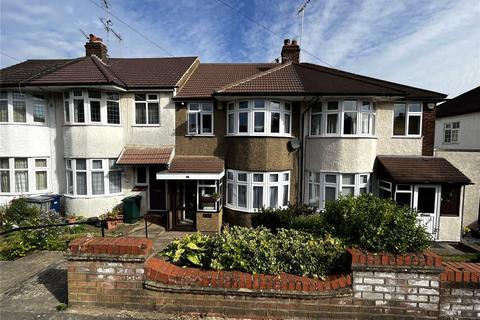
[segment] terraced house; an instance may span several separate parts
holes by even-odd
[[[445,159],[433,157],[436,103],[446,98],[444,94],[375,79],[300,61],[300,49],[296,41],[284,40],[281,63],[216,64],[199,62],[199,58],[117,59],[108,57],[105,45],[93,35],[86,46],[86,57],[68,60],[30,60],[1,70],[2,97],[0,113],[1,198],[4,202],[15,196],[55,192],[64,195],[64,211],[81,215],[97,215],[117,205],[123,197],[132,194],[142,194],[142,212],[157,211],[167,213],[169,229],[218,231],[223,223],[249,225],[252,213],[263,207],[283,207],[291,203],[303,203],[323,209],[325,202],[336,199],[339,195],[372,192],[418,209],[421,213],[420,219],[438,241],[460,237],[461,230],[444,226],[443,211],[463,213],[462,192],[470,180]],[[458,194],[460,201],[453,206],[450,194]]]

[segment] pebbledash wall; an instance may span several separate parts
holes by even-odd
[[[348,250],[352,260],[352,274],[332,276],[324,280],[285,274],[274,275],[255,275],[239,272],[213,271],[194,268],[181,268],[152,255],[152,240],[138,238],[80,238],[71,242],[68,258],[68,303],[73,306],[98,306],[116,308],[157,310],[168,313],[192,313],[202,315],[259,318],[291,318],[312,319],[333,318],[373,319],[467,319],[480,317],[480,264],[443,264],[440,257],[431,252],[400,256],[366,253],[352,249]]]

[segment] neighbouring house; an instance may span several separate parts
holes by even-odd
[[[450,227],[456,230],[460,227],[477,227],[480,213],[480,101],[480,87],[477,87],[441,104],[437,108],[437,115],[435,133],[435,155],[446,159],[462,171],[471,179],[474,184],[466,185],[463,197],[460,194],[451,192],[442,194],[442,198],[449,198],[452,203],[452,211],[446,211],[441,213],[445,215],[444,219]],[[462,200],[464,208],[463,212],[457,209]]]
[[[168,229],[182,230],[219,231],[223,223],[250,225],[252,212],[264,207],[284,207],[291,203],[303,203],[323,209],[325,202],[344,194],[371,192],[417,209],[422,213],[420,219],[436,240],[447,240],[461,232],[460,228],[444,227],[442,209],[449,207],[440,194],[447,192],[461,193],[470,180],[447,160],[433,156],[436,104],[446,98],[444,94],[380,80],[300,61],[300,48],[296,41],[284,40],[281,63],[200,63],[197,57],[145,59],[110,59],[101,40],[92,36],[86,47],[86,57],[69,60],[28,60],[1,71],[2,97],[0,117],[1,199],[6,200],[22,194],[58,192],[65,196],[65,211],[79,214],[95,215],[118,204],[123,197],[138,193],[143,195],[142,212],[157,211],[168,213]],[[458,204],[458,214],[462,216],[463,204]]]

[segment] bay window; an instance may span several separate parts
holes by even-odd
[[[290,187],[290,171],[278,172],[253,172],[247,171],[227,170],[227,201],[226,206],[232,209],[247,212],[252,212],[265,207],[275,208],[287,206],[290,199],[289,195]]]
[[[9,120],[9,115],[8,96],[8,92],[0,92],[0,122],[8,122]]]
[[[241,100],[227,103],[227,136],[239,135],[284,136],[291,136],[291,104],[286,102],[261,99],[253,99],[251,100]]]
[[[30,194],[39,191],[48,191],[49,184],[48,181],[48,158],[9,158],[5,157],[0,159],[0,193],[17,194]]]
[[[421,135],[422,113],[422,105],[419,103],[407,102],[409,103],[395,103],[394,106],[393,134],[395,136],[415,136],[417,137]]]
[[[13,112],[13,121],[16,122],[21,122],[25,123],[26,121],[26,99],[25,94],[17,92],[13,92],[12,94]]]
[[[375,111],[372,101],[356,100],[340,100],[338,101],[327,101],[315,103],[310,110],[310,136],[374,136]]]
[[[41,125],[45,125],[47,121],[47,97],[43,94],[24,93],[16,91],[2,91],[0,94],[0,123],[32,124]]]
[[[107,123],[112,124],[120,124],[120,115],[119,102],[120,98],[118,93],[114,93],[108,92],[106,93],[107,107]]]
[[[357,196],[361,194],[369,192],[369,187],[370,173],[332,173],[310,172],[308,174],[308,196],[307,203],[308,205],[319,209],[324,209],[326,201],[332,201],[337,200],[340,194]]]
[[[160,107],[159,102],[159,95],[150,93],[136,93],[135,96],[135,125],[158,125],[160,122],[160,118],[159,111]]]
[[[120,124],[119,93],[107,92],[101,90],[91,89],[74,89],[69,91],[64,92],[64,114],[65,124]]]
[[[33,120],[34,122],[45,123],[46,121],[46,101],[44,96],[39,94],[34,94],[33,97],[33,101],[32,105],[33,109]]]
[[[187,116],[188,126],[188,135],[213,135],[213,103],[189,103],[188,108]]]
[[[94,196],[120,194],[122,190],[121,187],[121,171],[115,164],[116,159],[66,159],[66,174],[67,188],[66,193],[73,196]]]

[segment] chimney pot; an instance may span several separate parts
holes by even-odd
[[[290,39],[285,39],[284,41],[284,45],[289,45],[290,43]]]
[[[291,45],[297,45],[297,40],[295,39],[293,39],[291,43]]]
[[[89,40],[85,45],[86,55],[87,57],[95,55],[97,57],[105,63],[107,63],[107,49],[106,45],[102,42],[102,39],[92,34],[89,35]]]
[[[299,63],[300,57],[300,48],[295,39],[290,42],[290,39],[285,39],[284,42],[281,53],[282,63],[285,63],[290,61],[292,62]]]

